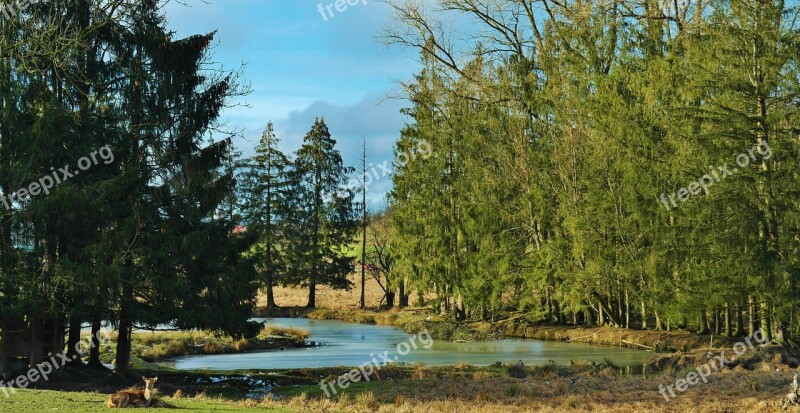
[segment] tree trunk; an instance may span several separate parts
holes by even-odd
[[[401,308],[408,307],[409,303],[409,296],[406,292],[405,284],[405,280],[401,280],[399,287],[399,305]]]
[[[309,283],[309,294],[307,308],[316,308],[316,302],[315,297],[316,289],[316,284],[318,277],[319,262],[321,258],[319,248],[321,225],[321,217],[323,205],[323,201],[322,174],[321,165],[315,165],[316,170],[315,175],[314,210],[312,239],[312,251],[311,258],[312,262]]]
[[[733,336],[732,323],[732,317],[730,305],[727,302],[725,305],[725,334],[728,338]]]
[[[745,335],[744,332],[744,316],[743,318],[744,307],[743,305],[739,305],[736,309],[737,323],[735,335],[740,337]]]
[[[274,281],[272,272],[268,270],[266,277],[266,289],[267,303],[266,305],[267,309],[273,309],[277,308],[274,297],[273,285]]]
[[[71,316],[69,319],[69,329],[67,343],[67,350],[66,355],[69,360],[69,365],[74,367],[83,365],[79,352],[76,350],[80,344],[81,336],[81,330],[82,320],[76,316]]]
[[[557,300],[552,300],[553,306],[554,318],[556,323],[559,324],[563,324],[563,316],[559,305]]]
[[[782,321],[778,320],[776,323],[776,329],[773,339],[781,343],[785,343],[787,340],[791,339],[791,334],[789,329],[786,323]]]
[[[461,321],[465,319],[466,317],[466,313],[462,298],[457,301],[458,302],[454,302],[453,307],[453,313],[457,321]]]
[[[131,307],[134,301],[133,292],[133,288],[130,284],[130,281],[123,279],[123,296],[121,301],[118,338],[117,342],[116,355],[115,372],[121,376],[126,377],[130,367],[131,345],[131,338],[133,322],[132,311]],[[130,271],[130,268],[125,269]]]
[[[624,312],[625,316],[625,323],[624,327],[627,329],[630,329],[630,302],[628,290],[626,287],[625,291],[624,302],[625,308]]]
[[[602,321],[604,326],[606,318],[613,326],[618,327],[622,325],[619,320],[615,319],[613,314],[603,303],[601,298],[597,297],[598,303],[598,307],[601,312]]]
[[[100,343],[99,336],[101,329],[101,321],[99,317],[94,319],[92,323],[91,332],[91,348],[89,354],[88,366],[92,368],[104,368],[104,367],[100,359]]]
[[[126,317],[120,318],[119,327],[119,331],[117,343],[116,353],[115,372],[121,376],[126,377],[130,367],[131,340],[132,326],[132,319]]]
[[[361,266],[361,284],[360,307],[363,311],[365,307],[365,289],[366,277],[365,273],[366,257],[367,220],[368,220],[366,201],[366,196],[367,190],[366,179],[363,183],[362,202],[362,243]],[[362,156],[362,161],[363,173],[366,174],[366,144],[364,140],[362,147],[363,151]],[[392,307],[394,303],[394,297],[392,297]],[[387,305],[389,304],[388,300],[389,298],[387,293]]]
[[[39,318],[31,316],[29,320],[30,339],[29,356],[29,366],[34,367],[38,364],[44,361],[44,355],[41,350],[42,346],[41,337],[41,326],[42,324]]]
[[[312,277],[312,279],[309,283],[309,289],[308,302],[306,307],[309,308],[316,308],[315,297],[316,283],[314,279]]]
[[[762,317],[761,322],[762,333],[767,341],[771,341],[773,337],[771,311],[770,307],[765,303],[761,303],[761,313]]]
[[[705,334],[709,333],[708,322],[707,311],[703,308],[700,312],[699,325],[698,330],[698,334]]]
[[[641,301],[641,327],[644,331],[648,328],[647,321],[647,316],[646,307],[644,301]]]
[[[548,285],[545,289],[545,303],[544,303],[546,311],[545,316],[545,317],[550,323],[552,320],[552,310],[551,299],[550,286]]]
[[[598,299],[598,320],[597,322],[598,326],[603,326],[605,323],[603,309]]]

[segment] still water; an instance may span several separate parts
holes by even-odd
[[[298,327],[311,332],[308,341],[320,343],[319,346],[296,349],[238,354],[190,356],[174,359],[171,364],[180,369],[191,370],[200,369],[223,370],[304,368],[346,366],[355,366],[375,360],[382,363],[381,355],[397,363],[422,363],[428,365],[452,365],[460,363],[475,365],[487,365],[497,362],[509,363],[521,360],[527,365],[545,364],[552,360],[559,364],[568,364],[570,360],[602,362],[609,360],[620,366],[642,366],[653,354],[649,352],[584,344],[515,339],[462,343],[431,341],[427,336],[411,335],[393,327],[346,323],[337,321],[290,318],[254,319],[285,327]],[[416,336],[412,343],[411,336]]]

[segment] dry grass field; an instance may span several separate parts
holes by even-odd
[[[355,285],[350,291],[344,290],[335,290],[326,286],[317,286],[316,303],[318,308],[334,309],[335,310],[354,309],[359,307],[361,283],[361,272],[352,274],[347,277]],[[300,287],[275,287],[273,291],[276,303],[280,307],[305,307],[308,301],[308,289]],[[377,282],[367,273],[365,299],[368,308],[377,308],[384,294]],[[266,304],[266,296],[262,293],[259,298],[258,306],[263,308]]]
[[[265,401],[245,400],[235,401],[205,394],[185,395],[178,392],[162,399],[170,409],[147,409],[155,411],[227,412],[236,413],[254,412],[307,413],[555,413],[580,412],[607,413],[616,412],[653,413],[768,413],[780,411],[776,405],[786,390],[785,386],[793,372],[778,373],[742,371],[723,372],[707,384],[695,386],[674,400],[666,401],[657,393],[657,385],[669,382],[667,377],[646,378],[599,374],[593,377],[567,377],[541,376],[518,379],[500,377],[476,378],[421,379],[380,382],[380,388],[352,391],[334,399],[302,394]],[[0,402],[0,411],[32,413],[46,411],[56,411],[68,413],[85,413],[105,410],[102,403],[107,394],[86,392],[62,392],[27,390]],[[787,412],[798,413],[800,408],[790,407]]]
[[[302,394],[281,400],[252,403],[261,407],[285,408],[306,412],[349,412],[422,413],[460,412],[477,413],[514,412],[666,412],[685,413],[691,412],[730,413],[742,412],[763,413],[779,411],[778,403],[788,389],[787,385],[795,371],[770,372],[766,371],[726,370],[710,378],[708,383],[693,386],[677,397],[668,401],[658,393],[658,386],[670,384],[675,378],[666,374],[648,377],[634,376],[620,376],[610,371],[564,376],[557,374],[536,374],[523,379],[504,377],[450,377],[446,379],[424,378],[380,383],[380,387],[358,388],[334,400],[323,397]],[[790,408],[788,412],[800,412],[800,408]]]

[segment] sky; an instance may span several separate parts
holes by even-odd
[[[399,112],[408,102],[400,98],[402,92],[399,82],[411,79],[419,68],[411,50],[385,46],[380,39],[381,32],[391,23],[390,8],[377,0],[361,0],[341,11],[332,6],[333,17],[325,9],[336,0],[185,0],[171,2],[164,8],[169,27],[179,38],[217,30],[213,60],[232,70],[244,64],[244,79],[250,83],[253,92],[236,102],[247,105],[228,108],[221,114],[228,127],[241,130],[243,136],[233,141],[246,157],[251,155],[267,122],[274,122],[276,133],[282,142],[282,150],[289,154],[298,149],[316,117],[324,117],[343,157],[345,165],[360,168],[362,139],[367,143],[367,162],[377,165],[393,158],[393,146],[408,118]],[[374,210],[385,206],[385,194],[391,187],[391,179],[387,176],[373,182],[368,193],[370,208]]]

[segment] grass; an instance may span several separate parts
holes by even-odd
[[[433,371],[419,379],[402,379],[385,382],[356,383],[343,390],[332,400],[323,397],[319,386],[302,386],[285,390],[289,401],[270,401],[261,403],[262,406],[302,406],[305,412],[324,412],[336,406],[346,406],[345,411],[369,411],[393,413],[428,412],[432,413],[456,411],[481,413],[498,412],[677,412],[773,412],[794,372],[726,371],[712,377],[708,384],[691,387],[674,399],[667,401],[658,393],[658,385],[671,383],[676,377],[667,375],[660,375],[649,377],[617,375],[612,369],[590,370],[574,374],[565,373],[567,369],[552,369],[548,372],[540,368],[529,370],[525,378],[518,379],[504,375],[488,375],[482,370],[466,370],[466,374],[441,378]],[[372,410],[363,407],[366,400],[370,402]]]
[[[37,413],[42,412],[77,413],[93,413],[106,409],[105,404],[108,395],[96,393],[74,392],[62,392],[43,390],[21,390],[7,398],[0,396],[0,405],[3,412]],[[162,399],[171,407],[167,408],[149,408],[147,412],[173,412],[180,410],[195,412],[226,412],[231,413],[252,412],[253,409],[244,405],[222,400],[213,400],[201,396],[192,398],[166,398]],[[292,413],[295,411],[282,407],[272,407],[261,411],[275,413]]]
[[[166,332],[138,332],[133,335],[132,350],[133,357],[150,363],[172,357],[201,354],[225,354],[259,350],[277,349],[283,347],[302,347],[310,332],[296,328],[288,328],[266,325],[256,338],[250,339],[238,339],[222,336],[206,331]],[[116,331],[111,334],[111,342],[101,343],[101,359],[105,362],[110,363],[113,357],[113,345],[116,340]],[[88,333],[83,339],[88,340]]]
[[[620,376],[607,370],[564,375],[562,371],[533,371],[524,379],[488,374],[480,369],[466,368],[459,375],[440,378],[433,371],[426,377],[352,384],[330,399],[323,396],[318,385],[287,387],[281,399],[260,401],[216,398],[201,395],[193,397],[166,397],[162,399],[170,408],[150,408],[154,412],[194,412],[345,413],[437,413],[454,411],[472,413],[515,412],[680,412],[774,412],[793,372],[727,371],[711,378],[708,384],[694,386],[667,403],[657,391],[658,385],[670,383],[674,378],[667,376],[642,377]],[[107,394],[80,392],[60,392],[40,390],[24,390],[0,401],[3,411],[29,413],[55,411],[63,413],[84,413],[102,411]],[[799,412],[800,408],[790,408],[788,412]]]
[[[327,286],[317,286],[316,304],[319,308],[342,309],[358,308],[360,297],[361,282],[360,267],[357,273],[350,274],[348,278],[354,285],[350,291],[344,290],[335,290]],[[273,290],[276,303],[279,307],[305,307],[308,301],[308,288],[275,286]],[[368,308],[375,308],[379,306],[384,293],[374,278],[367,274],[366,279],[365,301]],[[259,298],[258,305],[262,307],[266,305],[266,296],[262,294]]]

